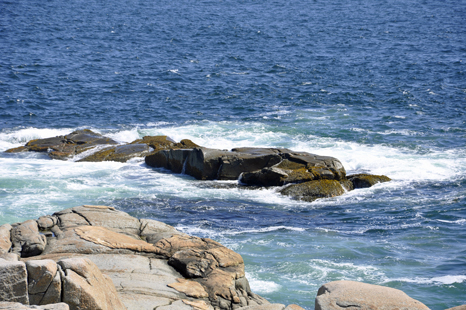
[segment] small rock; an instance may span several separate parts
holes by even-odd
[[[312,181],[298,184],[293,184],[284,188],[279,192],[282,194],[294,197],[295,198],[306,201],[314,201],[315,199],[322,198],[333,197],[341,195],[345,193],[345,191],[339,181],[333,180],[316,180]]]
[[[364,310],[377,309],[391,310],[408,309],[412,310],[419,309],[428,310],[429,308],[420,302],[410,297],[403,292],[392,288],[352,281],[335,281],[323,285],[319,288],[315,302],[315,310],[341,310],[351,308]]]
[[[354,189],[361,188],[367,188],[372,186],[378,183],[381,183],[391,181],[389,177],[382,175],[359,174],[354,175],[351,175],[346,178],[351,181],[353,184]]]
[[[446,309],[447,310],[466,310],[466,304],[464,305],[462,305]]]
[[[52,228],[53,226],[57,224],[57,220],[55,217],[49,216],[42,216],[37,220],[38,226],[40,230],[48,230]]]

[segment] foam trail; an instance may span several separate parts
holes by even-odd
[[[444,276],[429,278],[400,278],[388,279],[384,281],[384,283],[389,282],[395,281],[412,283],[425,284],[433,284],[450,285],[456,283],[462,283],[466,281],[466,276],[464,275],[448,275]]]

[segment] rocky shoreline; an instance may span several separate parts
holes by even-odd
[[[84,205],[64,210],[32,220],[0,226],[0,309],[143,309],[176,310],[302,310],[298,305],[272,304],[252,291],[244,271],[244,261],[240,255],[211,239],[189,236],[164,223],[151,219],[137,219],[112,207]],[[238,186],[247,188],[276,187],[281,194],[305,201],[341,195],[348,191],[390,181],[389,177],[365,174],[348,175],[339,159],[281,148],[237,148],[230,150],[221,150],[202,147],[189,140],[174,141],[165,136],[149,136],[122,145],[109,138],[88,130],[78,130],[68,135],[29,141],[26,145],[5,151],[9,153],[28,152],[43,152],[53,159],[66,160],[78,156],[80,161],[115,161],[124,162],[136,157],[144,157],[146,165],[189,175],[199,180],[238,180]],[[325,284],[319,289],[315,302],[315,310],[347,309],[428,309],[424,304],[411,298],[401,291],[386,287],[350,281],[337,281]]]
[[[243,258],[238,254],[211,239],[190,236],[178,231],[173,227],[151,219],[137,219],[112,207],[84,205],[64,210],[21,223],[0,225],[0,309],[93,309],[225,310],[303,310],[297,305],[272,304],[252,291],[245,275]],[[317,310],[344,309],[428,309],[425,305],[411,298],[401,291],[395,289],[350,281],[337,281],[323,285],[318,292],[315,305]]]

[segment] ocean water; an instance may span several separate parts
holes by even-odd
[[[354,280],[397,288],[435,310],[466,304],[466,1],[407,0],[253,1],[163,1],[117,0],[113,1],[1,0],[0,5],[0,224],[18,222],[82,204],[108,204],[135,216],[162,220],[189,234],[215,239],[241,254],[246,262],[246,273],[253,291],[275,303],[296,303],[308,310],[313,309],[317,289],[324,283],[336,280]],[[393,181],[310,203],[296,201],[277,193],[277,188],[259,189],[236,188],[235,182],[197,181],[190,177],[147,167],[141,157],[126,163],[91,163],[51,160],[43,153],[6,154],[4,150],[25,144],[28,140],[66,134],[85,127],[126,143],[146,135],[167,135],[176,140],[187,138],[202,146],[225,149],[244,146],[279,147],[337,157],[349,173],[365,172],[388,175]]]

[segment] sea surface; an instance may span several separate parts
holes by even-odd
[[[189,234],[215,239],[242,255],[252,290],[274,303],[298,304],[308,310],[313,309],[317,289],[324,283],[341,279],[361,281],[400,289],[435,310],[466,304],[466,0],[321,0],[305,1],[259,0],[153,1],[131,0],[0,0],[0,224],[22,221],[81,204],[101,204],[113,206],[132,215],[164,221]],[[125,143],[147,135],[167,135],[176,141],[187,138],[202,146],[224,149],[243,146],[280,147],[339,158],[349,174],[363,172],[388,175],[393,181],[310,203],[297,201],[278,194],[276,189],[237,189],[235,182],[203,181],[146,166],[141,158],[125,163],[107,162],[95,163],[53,160],[39,153],[6,154],[5,150],[25,144],[28,140],[67,134],[86,127]]]

